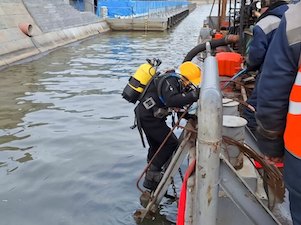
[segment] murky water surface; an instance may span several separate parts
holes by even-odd
[[[2,225],[115,225],[120,224],[131,225],[135,223],[131,215],[139,207],[139,191],[135,188],[136,181],[145,165],[146,151],[142,146],[137,131],[129,128],[133,123],[133,105],[121,98],[121,93],[129,78],[139,65],[145,62],[145,58],[160,58],[163,62],[161,69],[174,68],[179,66],[187,52],[196,45],[198,34],[203,21],[211,6],[207,5],[198,8],[176,27],[167,32],[112,32],[100,35],[94,38],[59,49],[36,61],[12,67],[0,72],[0,220]],[[176,217],[176,204],[166,201],[161,206],[160,213],[154,221],[148,220],[143,224],[174,224]]]

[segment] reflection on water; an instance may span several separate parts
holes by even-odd
[[[135,224],[131,214],[139,207],[139,192],[134,185],[145,164],[146,151],[142,147],[137,131],[129,128],[134,123],[133,106],[121,98],[121,93],[129,77],[146,58],[160,58],[163,62],[161,69],[177,68],[188,51],[195,46],[201,23],[211,6],[201,6],[175,28],[167,32],[114,32],[100,35],[80,43],[76,43],[51,53],[39,60],[9,68],[1,72],[0,93],[0,209],[1,224],[10,225],[40,225],[42,220],[44,225],[83,225]],[[143,224],[173,224],[176,216],[176,204],[165,201],[155,221],[147,220]]]

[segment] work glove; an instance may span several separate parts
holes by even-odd
[[[191,91],[194,101],[197,101],[199,99],[200,93],[200,89],[198,86],[197,88]]]

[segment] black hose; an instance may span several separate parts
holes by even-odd
[[[190,61],[199,53],[206,50],[206,42],[205,42],[198,45],[189,51],[185,58],[184,57],[183,63],[187,61]],[[224,46],[230,43],[233,43],[233,39],[232,41],[230,37],[229,39],[227,35],[226,37],[225,37],[221,39],[214,40],[209,41],[210,44],[212,49],[213,49],[220,46]]]

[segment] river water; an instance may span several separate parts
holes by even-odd
[[[0,225],[99,225],[136,224],[132,216],[136,209],[140,208],[139,197],[140,193],[136,187],[136,181],[145,165],[147,151],[142,146],[137,130],[130,130],[134,120],[133,110],[134,106],[121,98],[121,93],[129,78],[140,64],[144,63],[146,58],[159,58],[163,61],[161,69],[177,68],[190,49],[195,46],[201,25],[210,9],[210,5],[198,6],[198,8],[174,28],[166,32],[110,32],[79,43],[73,44],[52,52],[36,61],[14,66],[0,72],[0,215]],[[174,224],[176,219],[176,203],[164,201],[155,220],[146,220],[143,224]]]

